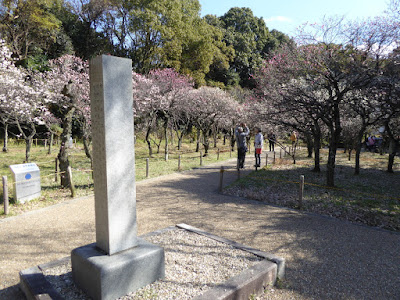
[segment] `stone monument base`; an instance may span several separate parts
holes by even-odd
[[[109,300],[118,298],[132,292],[157,280],[165,277],[164,249],[148,242],[138,237],[138,246],[109,256],[97,248],[95,243],[84,246],[74,249],[71,253],[72,275],[75,283],[93,299]]]

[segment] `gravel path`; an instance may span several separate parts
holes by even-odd
[[[262,297],[265,299],[400,299],[400,235],[389,232],[352,224],[338,220],[271,206],[259,202],[217,194],[220,163],[203,168],[144,181],[137,184],[137,206],[139,235],[180,223],[185,223],[238,242],[286,258],[286,280],[277,288],[271,289]],[[17,299],[22,296],[18,288],[18,271],[33,266],[67,256],[73,248],[90,243],[95,241],[93,196],[69,201],[65,203],[4,220],[0,222],[0,299]],[[224,176],[225,183],[233,182],[236,178],[235,172],[226,172]],[[235,166],[235,160],[223,163],[224,166]]]
[[[162,246],[165,251],[165,280],[159,280],[128,295],[118,298],[118,300],[143,300],[148,299],[169,300],[173,300],[177,299],[176,295],[179,295],[179,300],[187,300],[192,299],[217,285],[222,283],[246,269],[261,261],[262,259],[250,253],[233,247],[198,234],[181,229],[176,229],[161,232],[146,238],[147,241]],[[71,262],[45,270],[44,274],[53,287],[66,299],[73,300],[91,300],[73,284]]]

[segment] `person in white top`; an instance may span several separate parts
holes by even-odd
[[[259,127],[255,127],[255,134],[256,132],[254,144],[255,148],[255,167],[260,167],[261,165],[261,156],[263,145],[263,136]]]

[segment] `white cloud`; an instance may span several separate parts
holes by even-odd
[[[287,17],[283,16],[274,16],[269,18],[268,17],[265,21],[268,23],[269,22],[285,22],[292,23],[293,21],[293,20]]]
[[[400,46],[398,42],[393,42],[390,44],[385,44],[379,45],[376,43],[371,46],[368,46],[364,44],[362,44],[356,47],[357,48],[361,50],[366,50],[376,55],[383,55],[385,56],[391,53]]]

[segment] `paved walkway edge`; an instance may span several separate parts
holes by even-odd
[[[248,299],[252,295],[257,295],[262,293],[265,287],[274,285],[277,279],[282,279],[284,275],[285,264],[285,260],[272,254],[261,251],[212,234],[186,224],[177,224],[179,225],[169,227],[142,235],[142,238],[148,236],[159,234],[166,231],[174,230],[178,228],[186,230],[230,245],[241,250],[251,253],[265,259],[252,267],[229,279],[225,282],[216,286],[199,296],[194,298],[194,300],[203,300],[214,299],[218,300],[237,299]],[[51,299],[63,299],[61,295],[52,287],[43,274],[43,270],[65,264],[71,257],[66,257],[61,259],[20,271],[20,286],[28,300],[33,300],[42,299],[46,300]]]

